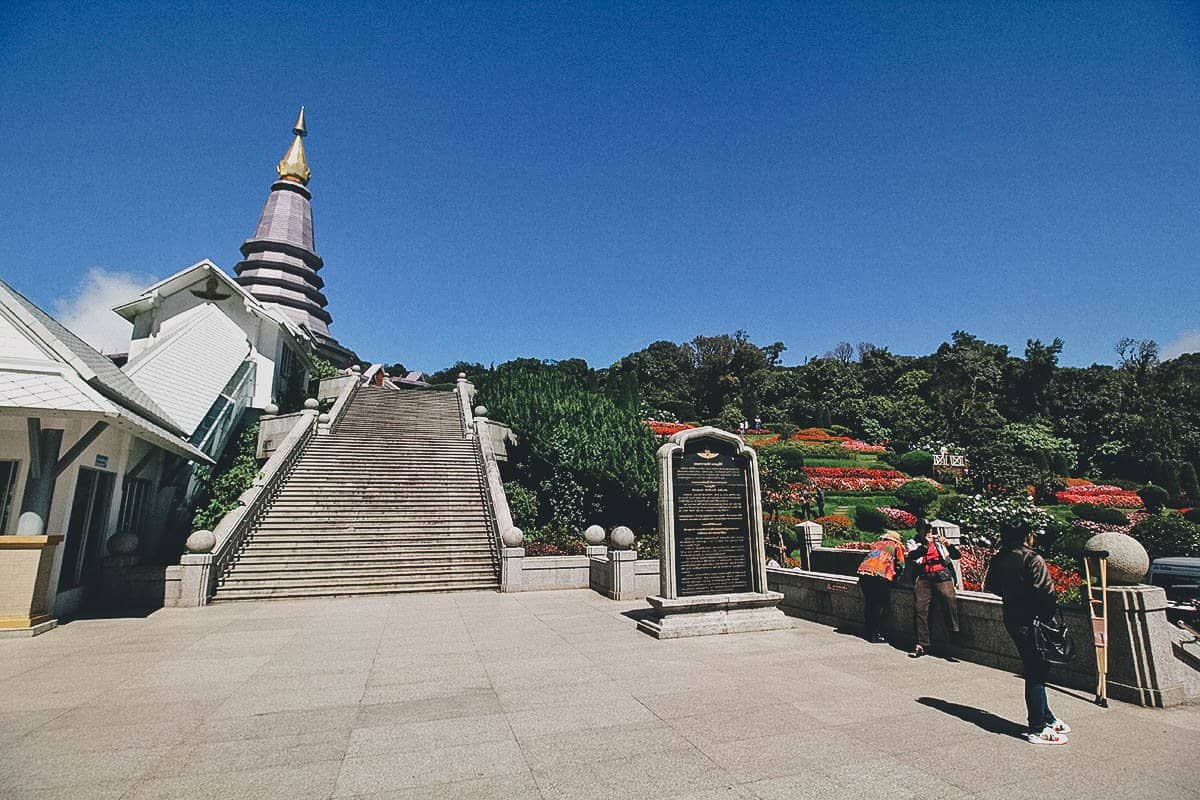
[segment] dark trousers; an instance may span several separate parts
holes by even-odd
[[[914,586],[917,644],[927,649],[930,645],[929,613],[931,602],[935,594],[941,597],[947,628],[953,633],[959,632],[955,587],[952,580],[933,580],[922,575],[917,578]]]
[[[859,575],[859,583],[864,601],[864,615],[865,631],[867,638],[872,638],[882,633],[882,616],[890,601],[891,582],[881,577],[868,575]]]
[[[1046,686],[1050,665],[1041,656],[1033,645],[1030,624],[1006,622],[1006,627],[1017,648],[1022,660],[1025,683],[1024,693],[1027,710],[1027,720],[1030,732],[1039,733],[1054,722],[1056,718],[1049,708],[1046,691]]]

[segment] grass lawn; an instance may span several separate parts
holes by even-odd
[[[827,513],[831,513],[831,509],[841,506],[897,507],[899,503],[894,495],[886,494],[838,495],[827,493],[825,503]]]

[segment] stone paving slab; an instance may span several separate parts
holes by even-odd
[[[613,602],[587,590],[509,595],[482,593],[233,603],[198,609],[163,609],[144,618],[79,620],[35,639],[0,640],[0,798],[318,798],[437,798],[710,800],[836,798],[1172,798],[1200,796],[1194,765],[1200,746],[1200,707],[1148,710],[1117,703],[1105,711],[1080,692],[1051,689],[1051,706],[1075,728],[1067,747],[1038,749],[1017,737],[1023,717],[1022,681],[1015,675],[973,664],[906,658],[904,652],[801,621],[784,631],[660,641],[635,631],[640,602]]]

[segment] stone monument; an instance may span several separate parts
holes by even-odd
[[[660,564],[660,594],[648,598],[654,614],[638,623],[640,629],[660,639],[727,633],[770,630],[792,627],[790,621],[777,607],[784,595],[767,589],[761,498],[756,453],[736,435],[710,426],[677,432],[659,450],[659,532],[662,549]]]

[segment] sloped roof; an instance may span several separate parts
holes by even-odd
[[[35,371],[0,371],[0,406],[7,407],[66,411],[102,412],[106,409],[92,399],[86,391],[70,383],[60,374]]]
[[[78,375],[70,365],[57,362],[33,365],[26,362],[20,365],[0,367],[0,414],[36,414],[48,412],[64,416],[83,415],[90,419],[100,416],[109,424],[177,455],[204,463],[213,463],[210,457],[178,436],[137,413],[102,395]]]
[[[311,345],[312,339],[308,332],[297,323],[282,313],[264,305],[211,260],[204,259],[159,281],[143,290],[138,297],[113,308],[115,312],[131,321],[145,308],[145,304],[153,299],[156,294],[168,295],[173,294],[193,284],[196,278],[190,274],[197,271],[204,271],[214,276],[224,284],[223,288],[230,290],[239,295],[252,312],[278,324],[298,339],[308,341]]]
[[[72,367],[84,380],[101,394],[122,406],[149,418],[153,423],[177,434],[183,433],[175,421],[124,373],[109,360],[2,280],[0,280],[0,304],[19,317],[64,361]]]
[[[171,414],[189,436],[193,434],[228,381],[250,353],[251,347],[240,327],[213,304],[206,303],[189,310],[174,319],[175,327],[170,333],[159,338],[155,345],[127,364],[123,370],[141,388]]]

